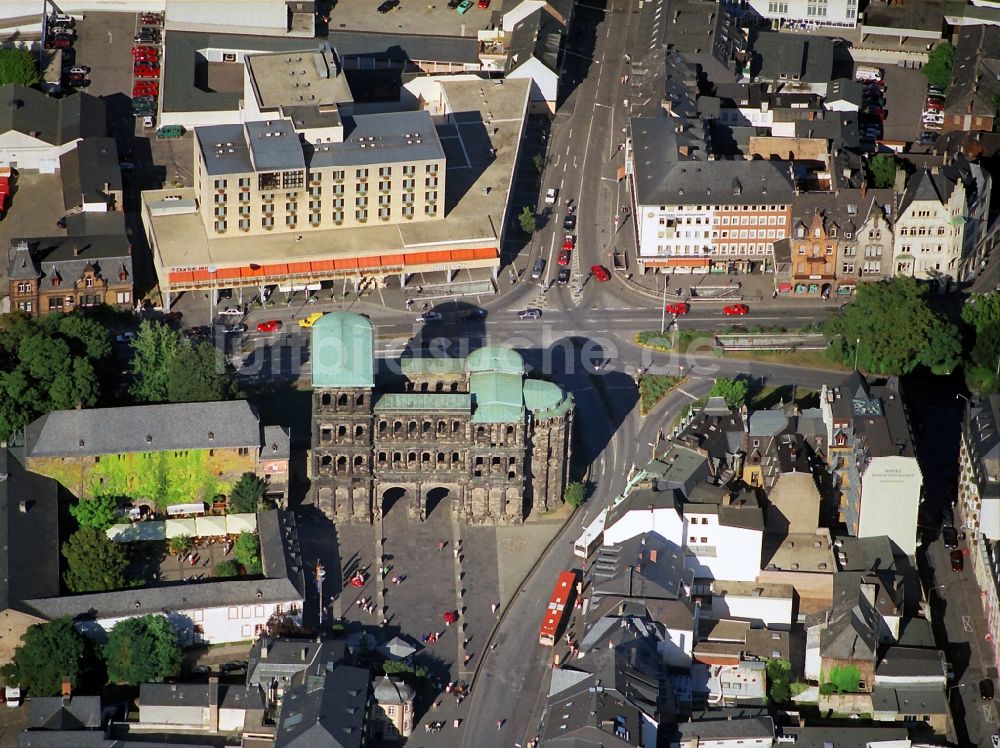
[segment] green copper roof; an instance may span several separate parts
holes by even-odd
[[[317,320],[311,329],[312,383],[314,387],[364,387],[369,388],[374,386],[373,366],[373,333],[370,321],[361,315],[344,312],[331,312]]]
[[[475,351],[467,357],[467,368],[470,373],[491,371],[521,375],[524,373],[524,363],[521,355],[511,348],[497,346],[486,346]]]
[[[374,408],[376,412],[405,410],[424,411],[461,411],[467,413],[471,411],[472,403],[472,398],[470,394],[460,393],[388,393],[381,395],[375,404]]]
[[[466,369],[466,360],[459,358],[404,358],[400,360],[401,370],[404,375],[415,374],[450,374],[459,375],[464,373]]]
[[[470,387],[475,408],[472,418],[472,423],[516,423],[524,420],[524,412],[522,390],[522,375],[518,373],[489,371],[473,373],[470,377]]]
[[[523,383],[523,394],[525,407],[538,419],[550,418],[563,415],[573,407],[573,400],[571,395],[565,392],[556,384],[548,381],[531,379],[525,379]]]

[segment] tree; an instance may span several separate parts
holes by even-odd
[[[854,665],[847,665],[845,666],[836,666],[831,668],[828,674],[827,682],[833,685],[839,693],[857,693],[860,679],[860,671],[858,667]]]
[[[583,483],[578,481],[574,481],[569,483],[565,488],[564,497],[565,502],[575,509],[582,504],[585,498],[585,487]]]
[[[53,314],[36,320],[16,312],[4,317],[0,323],[0,439],[7,439],[37,417],[53,410],[94,406],[101,397],[101,382],[112,378],[98,376],[99,371],[108,368],[111,357],[107,331],[98,324],[88,320],[70,321],[65,315]]]
[[[242,565],[247,575],[254,575],[261,574],[263,570],[262,565],[260,549],[260,542],[258,536],[251,532],[242,532],[239,536],[234,546],[234,556],[237,562]]]
[[[82,499],[69,507],[70,514],[74,517],[80,526],[94,527],[103,532],[113,525],[118,517],[119,496],[104,495],[88,499]]]
[[[791,662],[780,658],[766,660],[766,668],[768,695],[768,699],[770,703],[775,705],[787,703],[791,697],[790,685],[791,669]]]
[[[131,344],[132,352],[131,370],[134,378],[131,393],[139,402],[163,402],[167,400],[171,366],[177,350],[183,340],[178,333],[167,325],[156,321],[145,320],[140,325],[136,338]]]
[[[540,154],[535,154],[532,158],[532,162],[534,167],[539,174],[543,173],[545,161],[544,157]]]
[[[961,312],[961,319],[969,325],[978,333],[989,328],[1000,325],[1000,291],[989,293],[974,293],[963,306]]]
[[[258,511],[264,495],[265,480],[250,472],[245,472],[230,490],[228,497],[228,509],[230,513],[252,513]]]
[[[728,407],[733,408],[737,408],[743,406],[747,401],[749,393],[749,387],[747,381],[740,379],[721,378],[716,379],[710,392],[710,397],[720,396],[724,398]]]
[[[32,86],[39,82],[38,66],[35,57],[28,49],[21,47],[0,49],[0,86],[14,83],[26,86]]]
[[[518,219],[521,227],[524,232],[530,234],[536,230],[537,225],[534,211],[531,207],[526,205],[518,216]]]
[[[168,539],[168,547],[171,554],[179,556],[183,556],[189,553],[193,547],[193,541],[190,535],[180,535]]]
[[[239,576],[239,569],[235,561],[229,560],[224,560],[216,565],[214,569],[215,576],[221,578],[229,578]]]
[[[25,689],[33,696],[40,697],[60,694],[63,679],[68,678],[74,689],[88,690],[100,687],[104,681],[100,660],[91,642],[77,631],[70,617],[61,617],[47,623],[31,625],[21,637],[21,644],[15,649],[12,661],[3,666],[0,672],[8,683],[15,684]]]
[[[112,628],[103,649],[109,680],[114,683],[123,683],[133,685],[145,682],[160,682],[178,675],[181,669],[182,651],[178,643],[176,630],[165,617],[158,615],[147,615],[142,617],[123,619]]]
[[[936,373],[948,373],[960,364],[961,356],[961,340],[956,327],[933,311],[927,301],[928,289],[909,277],[898,277],[884,282],[859,285],[856,300],[826,322],[823,332],[832,337],[828,355],[852,367],[857,359],[857,368],[879,374],[907,374],[922,365]]]
[[[180,333],[163,323],[146,320],[140,325],[136,339],[132,342],[133,356],[131,366],[134,382],[130,392],[140,402],[199,402],[230,399],[239,395],[234,369],[225,363],[220,353],[210,343],[194,343],[184,338]]]
[[[174,356],[168,373],[167,392],[167,400],[174,403],[187,402],[201,402],[231,399],[240,395],[233,368],[225,362],[222,353],[209,343],[194,343],[183,341]]]
[[[955,49],[949,42],[941,42],[928,54],[928,62],[920,69],[930,84],[944,89],[950,84]]]
[[[876,154],[869,159],[868,164],[868,170],[875,188],[892,188],[894,184],[897,167],[895,159],[892,155],[884,154]]]
[[[66,559],[68,567],[64,576],[67,587],[73,592],[99,592],[120,589],[126,586],[128,581],[124,573],[129,561],[119,544],[109,539],[101,529],[84,525],[71,535],[62,547],[62,554]]]

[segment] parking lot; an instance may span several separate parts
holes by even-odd
[[[883,68],[884,75],[887,117],[884,123],[884,140],[914,141],[918,139],[922,130],[921,117],[927,86],[927,79],[919,70],[889,66]]]
[[[403,0],[392,10],[384,14],[377,12],[378,3],[370,0],[339,0],[330,12],[328,28],[332,31],[349,30],[388,33],[405,33],[410,35],[461,36],[476,36],[478,30],[486,28],[490,25],[492,16],[501,6],[500,0],[491,0],[489,9],[482,9],[475,5],[462,15],[447,7],[447,0],[434,0],[430,3],[417,0]]]

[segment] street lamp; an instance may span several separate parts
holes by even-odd
[[[668,284],[665,278],[663,293],[663,297],[661,303],[661,336],[665,331],[666,302],[667,291],[668,289]]]

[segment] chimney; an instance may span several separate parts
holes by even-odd
[[[212,733],[217,733],[219,728],[219,681],[218,677],[213,675],[209,677],[208,699],[209,721],[208,727]]]
[[[260,659],[267,659],[269,650],[269,643],[267,639],[262,639],[260,654]]]
[[[300,652],[301,658],[302,661],[306,661],[308,656],[309,648],[307,647],[302,647]]]
[[[61,695],[64,700],[70,699],[72,695],[72,683],[70,678],[64,676],[61,681]]]
[[[73,245],[73,255],[74,257],[79,256],[79,247],[75,242]]]
[[[652,563],[656,563],[657,559],[657,550],[653,549],[650,549],[649,554],[649,562]]]
[[[28,504],[27,500],[20,500],[18,506],[20,513],[28,513]]]

